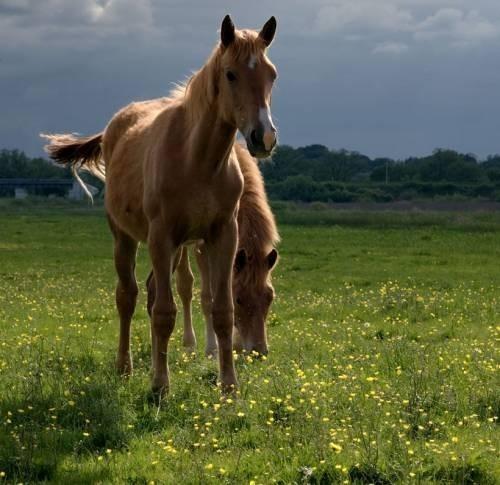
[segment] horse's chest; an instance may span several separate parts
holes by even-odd
[[[230,216],[234,213],[239,197],[235,194],[233,195],[229,190],[226,192],[219,190],[212,190],[208,187],[197,187],[186,200],[187,213],[189,214],[188,218],[194,223],[198,225],[208,224],[215,219],[218,219],[225,216]]]
[[[201,184],[195,187],[190,191],[186,193],[184,209],[182,215],[183,220],[189,228],[189,233],[196,238],[204,238],[204,234],[210,231],[214,224],[229,220],[234,214],[241,194],[241,190],[239,184],[231,184]]]
[[[156,193],[160,201],[162,216],[175,233],[175,238],[180,242],[193,239],[204,239],[218,227],[234,216],[243,188],[243,179],[237,163],[231,162],[228,166],[217,174],[209,173],[203,173],[203,170],[179,169],[175,172],[171,172],[168,177],[161,179],[156,186]],[[149,192],[150,199],[154,193]],[[154,215],[154,211],[150,211]]]

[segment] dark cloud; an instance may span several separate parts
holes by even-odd
[[[73,131],[91,133],[101,130],[116,110],[133,100],[157,97],[167,93],[173,82],[184,79],[193,70],[201,66],[217,40],[217,30],[223,15],[230,11],[238,26],[259,28],[270,15],[276,15],[279,23],[277,40],[269,53],[281,73],[273,99],[273,112],[280,130],[281,142],[295,145],[321,142],[331,147],[356,149],[371,155],[403,156],[426,153],[441,145],[480,154],[499,152],[496,121],[499,108],[500,65],[496,62],[500,40],[500,6],[496,0],[477,0],[473,6],[466,0],[314,0],[306,2],[287,0],[243,2],[175,0],[0,0],[0,147],[21,148],[32,154],[41,154],[40,131]]]

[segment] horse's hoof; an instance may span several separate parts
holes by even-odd
[[[238,390],[238,384],[236,380],[235,382],[231,383],[221,383],[221,388],[223,395],[228,396],[230,396],[236,394]]]
[[[167,378],[163,377],[157,378],[153,377],[151,388],[153,395],[159,396],[160,400],[168,394],[169,388],[169,381],[167,376]]]
[[[132,375],[133,371],[133,365],[131,359],[128,359],[122,360],[121,359],[117,361],[116,366],[117,371],[120,376],[124,377],[128,377]]]
[[[208,348],[205,350],[205,354],[207,358],[212,359],[216,359],[218,355],[218,350],[217,348],[209,349]]]
[[[162,403],[162,402],[166,397],[168,393],[168,391],[164,388],[156,389],[158,388],[151,388],[151,389],[147,395],[147,400],[148,404],[159,408]]]
[[[154,404],[154,405],[159,406],[164,398],[168,395],[168,386],[164,386],[160,387],[156,386],[152,386],[151,391],[151,399]]]
[[[196,343],[192,344],[192,343],[187,344],[185,343],[183,344],[184,350],[187,354],[191,354],[196,353]]]

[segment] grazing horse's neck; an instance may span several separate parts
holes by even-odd
[[[219,170],[226,164],[234,143],[236,135],[236,128],[222,119],[215,104],[206,108],[197,121],[192,132],[192,137],[191,158],[197,163],[203,165],[202,169],[207,168],[211,174]]]

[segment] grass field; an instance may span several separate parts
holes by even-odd
[[[239,396],[223,401],[216,385],[216,364],[201,353],[193,356],[182,353],[179,323],[176,328],[170,353],[171,393],[158,409],[149,397],[149,327],[142,290],[133,328],[135,375],[123,381],[113,371],[117,334],[111,240],[101,209],[57,206],[47,209],[3,203],[0,214],[0,481],[74,483],[300,483],[499,483],[498,416],[500,411],[499,350],[500,322],[500,214],[371,214],[278,209],[282,242],[274,280],[277,296],[269,322],[270,355],[263,361],[241,356],[236,362],[242,389]],[[194,312],[200,351],[204,342],[198,290]],[[148,272],[147,252],[141,248],[138,269],[141,287]]]

